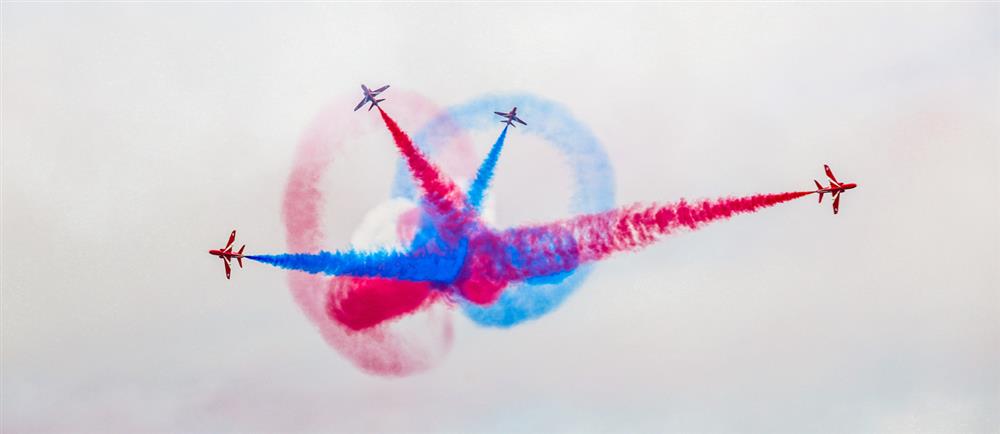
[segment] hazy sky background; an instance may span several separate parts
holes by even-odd
[[[0,426],[4,432],[437,431],[464,432],[997,432],[1000,427],[1000,178],[1000,8],[995,4],[932,4],[501,5],[33,4],[4,2],[2,10],[2,346]],[[394,85],[387,94],[409,89],[447,107],[490,92],[527,91],[562,103],[602,141],[616,173],[618,203],[805,189],[822,176],[822,163],[861,187],[844,196],[838,217],[809,198],[670,238],[639,253],[621,255],[597,266],[588,281],[555,313],[510,330],[480,329],[455,311],[455,345],[438,367],[410,378],[381,378],[362,373],[322,340],[289,295],[285,272],[254,263],[225,280],[218,260],[207,256],[235,226],[251,251],[276,252],[286,246],[280,213],[283,190],[300,135],[325,104],[363,83]],[[496,216],[501,226],[566,216],[568,167],[539,140],[511,134],[495,180]],[[388,134],[373,134],[347,150],[326,175],[328,247],[344,247],[366,212],[386,200],[396,159]],[[484,155],[492,137],[477,136],[477,155]]]

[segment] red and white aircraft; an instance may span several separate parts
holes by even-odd
[[[221,249],[208,250],[210,254],[221,258],[225,267],[226,278],[230,280],[231,270],[230,262],[234,257],[237,261],[241,269],[242,267],[242,258],[244,257],[243,253],[245,246],[244,244],[237,252],[233,253],[233,245],[236,235],[236,230],[233,230],[225,247]]]
[[[817,190],[814,192],[819,194],[819,201],[821,204],[824,193],[831,193],[833,196],[833,202],[832,206],[834,214],[837,214],[839,210],[840,195],[845,191],[851,189],[856,188],[858,184],[852,183],[842,183],[837,180],[828,165],[824,165],[826,175],[829,179],[829,187],[824,188],[818,181],[814,180]]]

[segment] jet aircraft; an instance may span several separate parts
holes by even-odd
[[[225,247],[221,249],[215,249],[209,250],[209,253],[222,259],[225,268],[226,278],[230,280],[231,270],[230,261],[234,258],[236,259],[240,268],[242,268],[242,258],[244,257],[243,253],[245,246],[244,244],[237,252],[233,252],[233,245],[236,235],[236,230],[233,230]]]
[[[371,104],[368,110],[371,111],[372,108],[378,106],[378,103],[385,100],[385,98],[377,99],[378,95],[385,90],[391,86],[386,85],[374,90],[370,90],[365,84],[360,84],[363,91],[363,98],[353,110],[356,111],[363,107],[366,103],[370,102]]]
[[[819,194],[819,203],[821,203],[825,193],[831,193],[833,196],[833,202],[832,207],[834,215],[839,212],[839,207],[840,197],[843,192],[850,189],[856,188],[858,184],[852,183],[842,183],[837,180],[828,165],[824,165],[825,172],[829,180],[829,187],[824,188],[818,181],[814,180],[817,190],[814,192]]]
[[[506,119],[501,121],[501,123],[505,123],[510,126],[517,127],[513,122],[515,121],[524,125],[528,125],[524,121],[517,117],[517,107],[513,107],[510,112],[505,113],[503,112],[494,112],[495,114],[500,116]]]

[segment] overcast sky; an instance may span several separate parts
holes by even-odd
[[[1000,427],[1000,178],[1000,8],[995,4],[476,5],[74,4],[3,3],[2,10],[2,272],[0,427],[4,432],[436,431],[453,432],[996,432]],[[204,252],[221,245],[234,226],[250,251],[279,252],[286,246],[280,205],[298,141],[324,106],[354,95],[359,83],[393,85],[389,92],[417,92],[444,108],[496,92],[526,92],[561,103],[601,141],[614,170],[617,204],[808,189],[828,162],[842,179],[861,185],[843,197],[839,216],[811,197],[666,239],[651,248],[602,262],[559,311],[510,330],[480,328],[454,311],[455,344],[436,367],[411,377],[385,378],[365,374],[327,344],[291,298],[285,272],[254,263],[225,280],[219,263]],[[493,200],[498,226],[566,216],[570,168],[543,140],[511,133],[496,176]],[[346,247],[368,211],[386,204],[396,158],[388,134],[371,133],[348,145],[323,178],[328,248]],[[493,136],[474,134],[476,156],[484,156]]]

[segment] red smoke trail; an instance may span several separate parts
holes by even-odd
[[[327,300],[326,313],[353,331],[363,330],[375,326],[385,321],[411,313],[434,302],[437,298],[429,282],[417,282],[378,278],[360,278],[345,276],[335,285],[331,285],[331,291],[335,293]]]
[[[579,254],[578,259],[580,263],[599,260],[617,252],[634,250],[649,245],[661,237],[681,229],[694,229],[716,220],[727,219],[737,214],[751,213],[759,210],[811,194],[813,192],[789,192],[785,193],[756,195],[738,198],[726,198],[689,203],[683,200],[674,204],[661,205],[657,204],[645,205],[638,204],[601,213],[581,216],[567,220],[559,225],[573,232]]]
[[[728,218],[738,214],[752,212],[810,194],[811,192],[784,193],[701,201],[693,204],[683,201],[666,205],[634,205],[596,214],[587,215],[541,225],[511,228],[498,233],[483,230],[470,236],[465,263],[453,285],[467,301],[482,305],[494,303],[510,282],[558,275],[575,269],[581,264],[602,259],[616,252],[637,250],[679,229],[694,229],[711,222]]]
[[[450,178],[446,176],[418,149],[414,145],[409,137],[386,112],[379,108],[380,114],[405,160],[413,176],[425,193],[425,199],[431,204],[433,217],[438,217],[438,228],[442,236],[452,242],[456,236],[461,235],[467,224],[475,222],[475,215],[469,211],[466,205],[466,196]]]

